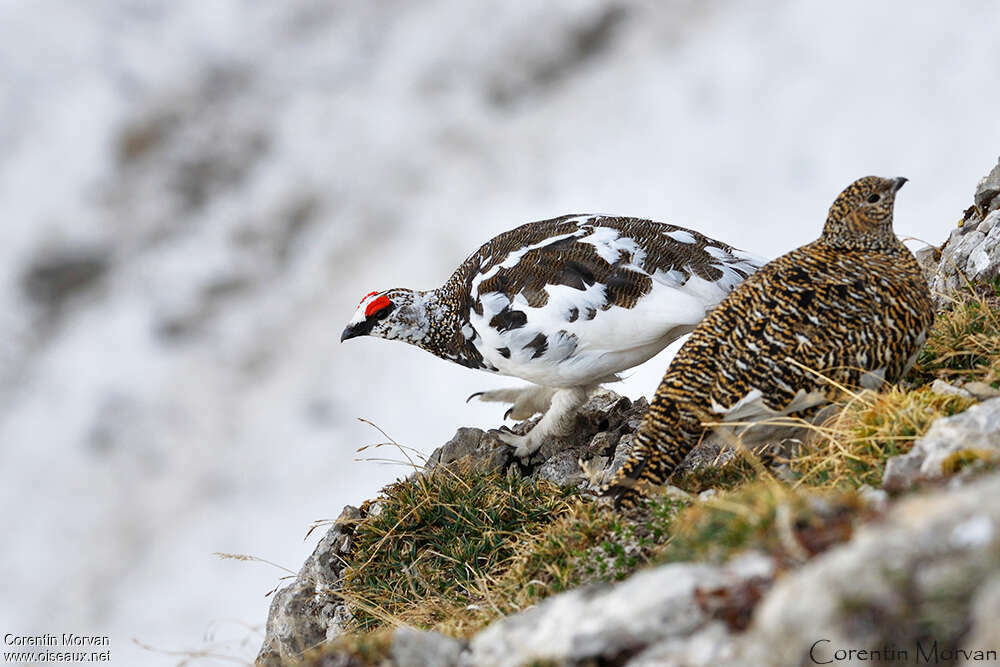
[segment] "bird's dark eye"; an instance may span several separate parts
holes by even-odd
[[[873,204],[879,202],[882,198],[880,194],[872,194],[867,198],[867,202]]]

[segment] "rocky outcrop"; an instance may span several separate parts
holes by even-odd
[[[692,653],[692,643],[700,644],[704,635],[725,636],[726,605],[717,602],[743,598],[751,608],[755,600],[752,592],[767,589],[774,575],[774,563],[767,557],[750,555],[722,567],[692,563],[678,563],[640,572],[618,585],[578,589],[552,598],[525,612],[497,621],[474,637],[462,664],[479,667],[515,667],[528,664],[622,664],[634,657],[639,664],[662,664],[650,660]],[[725,642],[704,643],[705,664],[720,664],[728,657]]]
[[[313,553],[306,561],[292,584],[281,589],[274,596],[267,619],[265,640],[257,658],[257,665],[277,667],[299,659],[304,652],[336,636],[351,616],[337,594],[340,587],[340,576],[343,560],[350,551],[352,524],[362,516],[357,508],[347,506],[334,525],[320,541]]]
[[[996,590],[983,589],[983,583],[1000,578],[1000,475],[993,475],[956,490],[944,490],[903,500],[882,521],[859,531],[851,541],[828,552],[780,580],[757,608],[750,629],[736,641],[734,664],[773,665],[811,664],[831,660],[836,649],[872,650],[887,647],[908,651],[908,658],[890,657],[885,663],[915,663],[919,644],[924,651],[931,651],[936,640],[939,654],[964,646],[971,649],[998,648],[996,644],[980,644],[1000,634],[1000,621],[996,615],[988,616],[997,602]]]
[[[644,398],[632,401],[611,391],[602,390],[594,393],[576,414],[574,426],[566,436],[549,440],[531,457],[523,461],[516,460],[511,448],[502,444],[488,432],[474,428],[460,428],[449,442],[432,452],[427,462],[428,470],[440,465],[461,464],[498,472],[516,465],[523,475],[530,479],[546,479],[562,485],[588,484],[587,476],[578,462],[593,462],[593,473],[600,476],[614,472],[631,450],[632,435],[638,427],[649,406]],[[512,430],[519,434],[525,433],[537,423],[536,419],[517,424]]]
[[[882,485],[890,491],[900,491],[908,489],[921,481],[938,480],[953,472],[961,463],[976,460],[991,462],[1000,459],[1000,398],[994,398],[951,417],[939,419],[933,423],[927,433],[916,441],[909,453],[888,459]]]
[[[966,210],[961,226],[954,230],[941,250],[939,259],[933,248],[920,252],[926,266],[934,266],[933,274],[930,279],[930,285],[939,307],[946,305],[952,295],[966,288],[967,282],[988,282],[1000,276],[1000,161],[991,172],[979,182],[975,193],[973,206]],[[928,262],[932,255],[935,261]]]
[[[480,667],[532,664],[706,665],[794,665],[829,660],[838,649],[907,651],[912,662],[918,650],[953,656],[958,648],[970,652],[997,647],[1000,629],[1000,475],[992,475],[955,491],[941,490],[901,501],[879,522],[860,530],[850,542],[830,550],[773,583],[773,563],[763,556],[747,555],[722,568],[694,563],[673,564],[641,572],[615,587],[573,591],[550,599],[535,608],[497,622],[474,637],[460,665]],[[734,609],[754,617],[748,628],[732,622]]]

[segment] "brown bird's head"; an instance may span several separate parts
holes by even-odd
[[[869,247],[875,249],[887,245],[894,246],[899,243],[892,230],[894,202],[896,193],[908,179],[902,177],[890,178],[867,176],[855,181],[842,191],[830,208],[822,238],[828,245],[860,248]]]

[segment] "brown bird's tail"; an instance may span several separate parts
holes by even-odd
[[[650,442],[644,428],[640,428],[631,456],[624,464],[611,481],[602,488],[602,495],[612,496],[615,509],[630,509],[636,507],[652,490],[663,485],[680,463],[666,452],[677,450],[673,442],[662,448]]]

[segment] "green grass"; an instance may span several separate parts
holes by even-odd
[[[514,473],[503,475],[472,470],[439,469],[425,476],[392,484],[367,508],[368,514],[355,528],[351,556],[338,594],[350,605],[357,635],[401,624],[439,631],[455,637],[467,637],[496,618],[515,612],[557,593],[589,582],[621,579],[645,564],[669,536],[669,521],[683,503],[665,498],[652,501],[641,517],[627,517],[581,496],[577,491],[545,481],[529,481]]]
[[[427,475],[389,485],[375,504],[370,505],[368,516],[355,527],[351,562],[343,574],[343,596],[351,605],[358,631],[370,631],[383,625],[403,622],[423,627],[433,627],[481,598],[480,592],[511,560],[525,542],[572,508],[576,491],[543,481],[530,483],[516,474],[502,475],[473,470],[459,471],[443,467]]]

